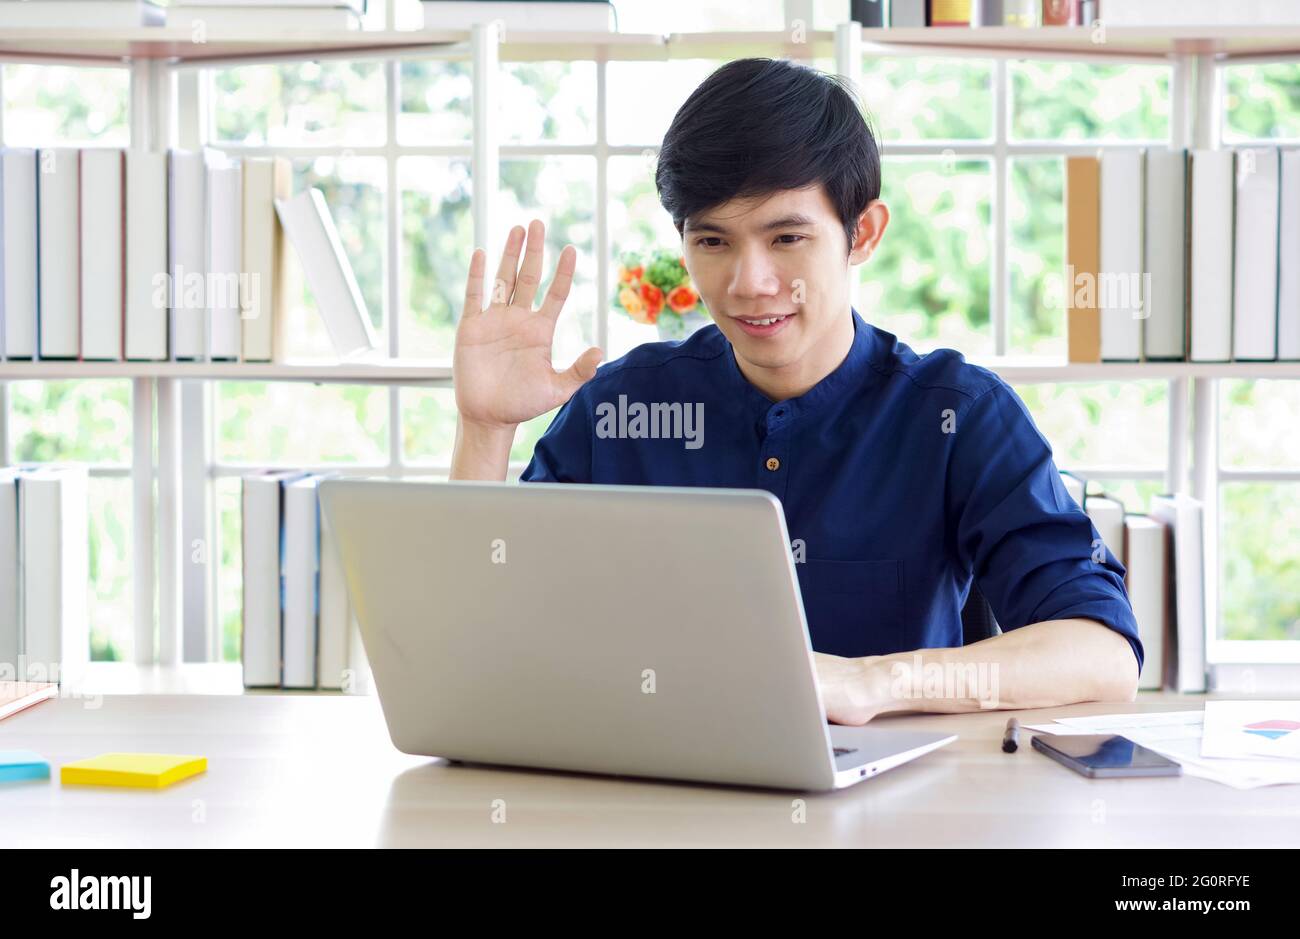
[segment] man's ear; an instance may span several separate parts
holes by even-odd
[[[890,218],[889,211],[885,203],[878,199],[870,202],[859,217],[854,243],[850,246],[849,263],[854,265],[862,263],[870,258],[884,234]]]

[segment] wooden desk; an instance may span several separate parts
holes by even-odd
[[[961,736],[956,743],[851,789],[829,794],[800,794],[470,766],[402,754],[392,748],[375,697],[258,694],[250,695],[106,695],[97,709],[77,697],[52,700],[0,722],[0,749],[31,748],[51,760],[51,781],[0,784],[0,846],[692,846],[1019,847],[1300,846],[1300,786],[1278,786],[1242,792],[1194,777],[1088,781],[1031,750],[1025,731],[1018,753],[1000,752],[1001,733],[1010,712],[882,717],[880,727],[951,730]],[[57,766],[114,749],[190,753],[208,757],[208,773],[159,792],[61,786]],[[1144,694],[1136,701],[1017,712],[1022,721],[1039,723],[1058,716],[1199,708],[1207,697]],[[493,822],[494,807],[504,804],[505,823]],[[792,821],[801,803],[806,822]]]

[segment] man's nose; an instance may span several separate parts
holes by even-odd
[[[731,280],[730,294],[740,298],[770,297],[778,295],[782,287],[780,276],[776,267],[761,249],[751,248],[743,250],[737,254],[736,264]]]

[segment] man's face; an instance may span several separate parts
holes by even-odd
[[[733,347],[739,362],[746,373],[795,379],[806,373],[815,381],[839,363],[828,358],[846,353],[845,329],[850,340],[848,264],[863,261],[884,229],[861,238],[849,253],[842,224],[821,184],[812,187],[732,200],[687,219],[683,229],[683,253],[687,269],[710,314]]]

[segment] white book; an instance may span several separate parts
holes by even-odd
[[[1105,496],[1094,495],[1086,498],[1085,509],[1106,548],[1121,564],[1125,564],[1124,541],[1124,507],[1118,500]]]
[[[169,239],[169,267],[171,278],[171,303],[169,325],[172,359],[199,360],[204,356],[207,325],[206,228],[206,172],[204,154],[200,151],[172,150],[170,156],[168,235]]]
[[[1274,360],[1277,356],[1278,206],[1279,194],[1279,152],[1273,148],[1248,148],[1239,151],[1236,163],[1237,169],[1233,341],[1233,359],[1238,360]]]
[[[20,470],[4,469],[0,471],[0,680],[18,680],[21,676],[18,668],[23,639],[22,628],[20,541],[18,490]]]
[[[1167,592],[1168,580],[1165,526],[1148,516],[1130,515],[1125,518],[1125,541],[1126,587],[1138,626],[1139,638],[1143,647],[1143,664],[1139,677],[1139,689],[1161,689],[1164,678],[1164,637],[1167,626]]]
[[[27,680],[69,682],[83,677],[90,656],[87,601],[89,540],[88,535],[87,472],[85,466],[45,467],[21,474],[19,488],[23,606],[23,652]]]
[[[1190,159],[1191,189],[1191,243],[1189,317],[1190,323],[1190,357],[1192,361],[1225,362],[1232,358],[1233,283],[1235,204],[1235,150],[1195,150]]]
[[[205,30],[284,30],[345,31],[360,29],[360,19],[351,9],[344,7],[321,8],[317,7],[250,7],[227,8],[215,5],[170,8],[167,14],[167,27],[193,30],[200,23]]]
[[[1142,285],[1143,259],[1144,153],[1141,149],[1106,150],[1101,157],[1099,305],[1101,309],[1101,352],[1103,361],[1138,361],[1142,355],[1141,345],[1143,306]]]
[[[245,361],[271,361],[280,357],[277,352],[285,345],[276,331],[283,328],[285,240],[275,209],[276,198],[290,198],[292,187],[292,165],[286,158],[245,158],[244,163],[243,194],[243,270],[248,276],[246,295],[241,295],[242,354]]]
[[[1062,470],[1060,473],[1061,480],[1067,492],[1081,510],[1085,503],[1086,484],[1084,480]]]
[[[73,149],[61,148],[38,151],[39,294],[38,303],[39,355],[43,358],[78,358],[80,353],[79,272],[79,173],[80,151]]]
[[[81,357],[88,360],[116,360],[122,357],[124,293],[123,246],[124,225],[123,206],[124,151],[115,149],[85,149],[81,153],[80,220]]]
[[[927,26],[927,0],[890,0],[888,9],[886,22],[889,27],[898,28],[922,28]]]
[[[338,545],[333,532],[322,514],[320,529],[319,613],[318,622],[317,669],[316,683],[318,688],[339,690],[344,688],[349,657],[350,630],[352,617],[348,591]]]
[[[13,2],[0,2],[0,28],[63,28],[73,24],[80,28],[128,28],[146,26],[161,26],[165,21],[165,13],[163,8],[145,0],[133,0],[129,2],[104,2],[100,0],[65,0],[30,2]]]
[[[0,311],[3,315],[3,330],[0,334],[3,354],[8,359],[31,359],[36,357],[38,294],[37,263],[38,226],[37,203],[37,154],[34,149],[6,148],[0,151],[0,275]]]
[[[1172,657],[1176,671],[1172,686],[1180,693],[1204,692],[1206,688],[1206,632],[1205,569],[1203,531],[1203,506],[1198,500],[1186,495],[1171,496],[1159,495],[1152,498],[1150,516],[1169,528],[1172,558],[1174,611],[1173,648],[1165,654]]]
[[[1187,244],[1187,214],[1186,193],[1187,151],[1183,149],[1150,149],[1146,156],[1146,183],[1144,271],[1149,274],[1150,295],[1144,298],[1147,317],[1142,320],[1144,357],[1149,360],[1183,360],[1185,353],[1185,263]]]
[[[0,721],[41,702],[58,696],[58,684],[14,680],[0,680]]]
[[[496,19],[503,20],[507,29],[534,31],[557,30],[593,31],[599,32],[613,31],[615,26],[612,3],[530,2],[456,2],[452,0],[438,0],[431,2],[421,2],[424,29],[469,29],[472,25]]]
[[[1278,359],[1283,360],[1300,360],[1300,149],[1283,150],[1281,156],[1279,207],[1279,286],[1278,309]]]
[[[126,155],[126,301],[125,358],[133,360],[164,360],[168,358],[168,320],[171,303],[168,276],[168,158],[166,153],[131,150]]]
[[[277,199],[275,205],[288,240],[292,243],[335,350],[341,359],[355,358],[374,350],[375,338],[365,303],[320,190],[314,188],[300,193],[287,200]]]
[[[281,568],[281,527],[284,486],[303,475],[297,471],[274,471],[248,475],[242,479],[242,524],[243,622],[241,655],[244,686],[249,687],[280,687],[282,674]]]
[[[283,588],[283,688],[314,688],[317,680],[317,665],[316,661],[320,539],[317,488],[321,477],[313,475],[288,483],[284,489],[284,529],[281,569]]]
[[[213,360],[238,360],[241,349],[240,294],[240,277],[242,270],[242,210],[241,169],[237,160],[225,165],[208,166],[207,186],[209,309],[208,357]]]

